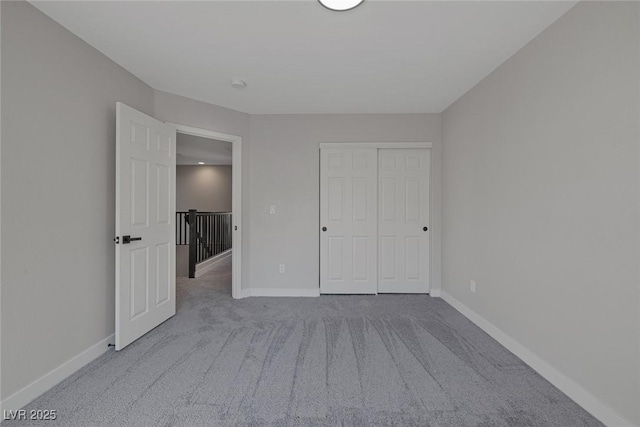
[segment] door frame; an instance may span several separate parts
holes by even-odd
[[[363,148],[376,149],[393,149],[416,148],[433,149],[433,143],[429,142],[319,142],[319,156],[322,149],[338,149],[342,148],[347,149]],[[432,222],[434,221],[433,178],[433,150],[430,157],[429,174],[429,222],[428,226],[430,231],[429,236],[429,287],[428,294],[432,296],[440,296],[439,288],[434,289],[434,282],[433,278],[434,270],[433,265],[434,255]],[[318,230],[320,227],[320,210],[318,213]],[[320,186],[317,190],[320,191]]]
[[[319,142],[319,149],[326,149],[330,148],[335,149],[345,148],[352,149],[358,148],[379,149],[391,149],[395,148],[399,149],[412,148],[422,148],[431,149],[433,144],[430,142]]]
[[[179,133],[223,141],[232,143],[232,222],[233,229],[232,248],[232,297],[235,299],[241,298],[242,280],[241,274],[242,256],[242,180],[242,137],[216,131],[172,123],[166,123],[171,126]],[[175,234],[175,223],[173,233]]]

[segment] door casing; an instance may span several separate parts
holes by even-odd
[[[176,132],[196,136],[228,142],[232,143],[232,225],[233,229],[232,246],[233,255],[232,258],[232,298],[238,299],[243,297],[241,290],[242,288],[242,233],[243,229],[242,224],[242,137],[235,135],[194,127],[173,123],[166,123],[176,129]]]

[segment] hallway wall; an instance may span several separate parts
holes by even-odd
[[[232,167],[224,165],[200,165],[196,166],[182,165],[176,166],[176,211],[187,211],[190,209],[195,209],[199,211],[214,212],[231,212],[232,208]]]

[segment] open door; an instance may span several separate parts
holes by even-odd
[[[176,310],[175,291],[175,193],[176,135],[175,129],[122,103],[117,103],[116,128],[116,278],[115,349],[120,350],[175,314]]]

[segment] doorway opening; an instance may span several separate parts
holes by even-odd
[[[198,278],[214,267],[222,260],[232,256],[232,143],[195,136],[177,133],[176,140],[176,277]]]
[[[218,270],[231,262],[231,293],[233,298],[240,298],[241,232],[241,182],[241,138],[237,136],[180,125],[172,124],[176,132],[176,276],[182,278],[196,278],[212,270]]]

